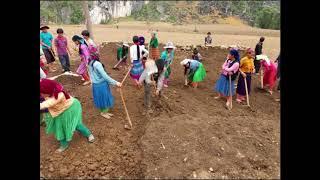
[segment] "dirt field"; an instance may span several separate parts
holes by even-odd
[[[219,75],[220,68],[227,54],[227,50],[213,49],[199,51],[204,58],[204,66],[208,72],[205,81],[201,83],[198,89],[184,88],[183,70],[179,62],[190,56],[190,52],[177,51],[173,64],[171,80],[168,88],[164,89],[164,95],[169,98],[153,99],[152,108],[155,112],[147,116],[142,116],[143,106],[143,88],[139,89],[135,88],[129,77],[126,81],[123,90],[127,106],[133,125],[133,130],[125,130],[124,126],[127,122],[126,117],[119,93],[114,87],[111,91],[115,97],[115,106],[112,110],[114,117],[109,120],[100,117],[98,111],[94,108],[90,86],[80,86],[81,78],[61,76],[58,79],[72,95],[81,101],[83,109],[83,120],[96,137],[95,143],[90,144],[76,132],[68,150],[61,154],[54,154],[59,145],[53,137],[45,134],[45,129],[41,126],[41,154],[40,169],[43,176],[49,178],[184,178],[213,178],[217,179],[226,178],[280,179],[280,104],[273,99],[280,96],[277,92],[272,96],[262,91],[257,89],[259,82],[257,77],[253,78],[252,92],[250,101],[253,111],[246,107],[233,102],[234,107],[231,112],[225,109],[223,100],[214,100],[215,94],[212,89]],[[116,47],[114,43],[109,43],[101,51],[102,60],[106,67],[107,71],[114,79],[121,81],[124,76],[125,70],[116,71],[111,69],[116,62]],[[75,71],[79,61],[72,63],[72,70]],[[50,75],[58,75],[59,71]]]
[[[244,25],[241,26],[237,25],[219,24],[201,25],[197,25],[198,33],[193,32],[194,28],[194,24],[186,25],[173,25],[165,23],[152,23],[147,26],[146,23],[133,21],[134,22],[121,22],[118,24],[119,28],[118,30],[115,25],[94,25],[93,27],[94,37],[96,42],[100,43],[104,41],[111,42],[116,42],[125,41],[132,42],[132,37],[135,35],[145,35],[147,43],[150,39],[150,29],[159,30],[158,36],[160,43],[166,43],[171,40],[175,44],[183,45],[204,44],[204,39],[208,31],[212,32],[213,45],[223,45],[227,46],[232,45],[239,45],[254,48],[261,35],[266,37],[263,49],[264,52],[272,58],[277,58],[280,51],[280,31],[276,30],[269,30],[254,28]],[[56,29],[60,27],[63,28],[71,44],[71,37],[76,34],[80,34],[85,28],[85,25],[50,25],[50,32],[56,35]]]

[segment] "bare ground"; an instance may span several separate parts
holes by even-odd
[[[53,152],[59,147],[54,137],[46,135],[43,127],[41,127],[41,154],[40,167],[42,175],[48,178],[58,177],[67,178],[166,178],[228,178],[280,179],[280,173],[280,104],[274,100],[279,94],[269,95],[265,92],[257,89],[259,83],[257,77],[253,77],[252,93],[250,99],[252,110],[247,107],[233,103],[234,108],[231,112],[225,109],[223,100],[216,100],[212,97],[216,95],[212,90],[215,83],[218,78],[221,65],[227,54],[227,50],[213,49],[199,51],[204,56],[204,65],[207,71],[207,76],[198,89],[187,88],[183,87],[183,71],[179,62],[190,55],[190,52],[177,51],[173,66],[173,70],[169,87],[164,90],[164,95],[169,98],[153,98],[152,108],[155,112],[147,116],[142,116],[143,106],[143,89],[136,89],[128,77],[126,81],[123,91],[127,106],[133,125],[133,130],[125,130],[124,126],[127,122],[119,93],[114,87],[111,91],[115,97],[115,106],[112,110],[115,116],[110,120],[102,119],[92,103],[91,86],[80,86],[81,78],[61,76],[57,80],[62,83],[69,92],[81,101],[83,109],[83,121],[91,130],[97,139],[95,143],[89,144],[86,139],[75,133],[69,149],[60,155]],[[106,66],[107,72],[115,79],[119,81],[124,77],[124,70],[116,71],[111,69],[116,62],[116,47],[114,43],[109,43],[101,51],[102,60]],[[71,64],[73,72],[80,62],[76,61]],[[57,72],[50,75],[57,75]]]

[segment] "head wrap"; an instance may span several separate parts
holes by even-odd
[[[139,43],[140,45],[144,45],[145,41],[145,38],[142,36],[140,36],[139,39]]]
[[[70,96],[66,91],[65,92],[62,85],[57,82],[53,80],[47,79],[42,79],[40,82],[40,93],[44,94],[48,94],[51,96],[49,97],[54,96],[56,100],[57,99],[60,92],[64,92],[63,93],[66,99],[69,99],[70,97]]]

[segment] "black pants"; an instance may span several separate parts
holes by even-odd
[[[259,72],[261,66],[260,61],[255,59],[254,62],[255,69],[256,73],[260,73]]]

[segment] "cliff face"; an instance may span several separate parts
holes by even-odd
[[[137,10],[141,9],[143,5],[148,3],[148,1],[94,1],[92,10],[90,12],[91,20],[93,24],[98,24],[109,19],[111,17],[115,18],[119,17],[123,17],[131,15],[131,12]]]

